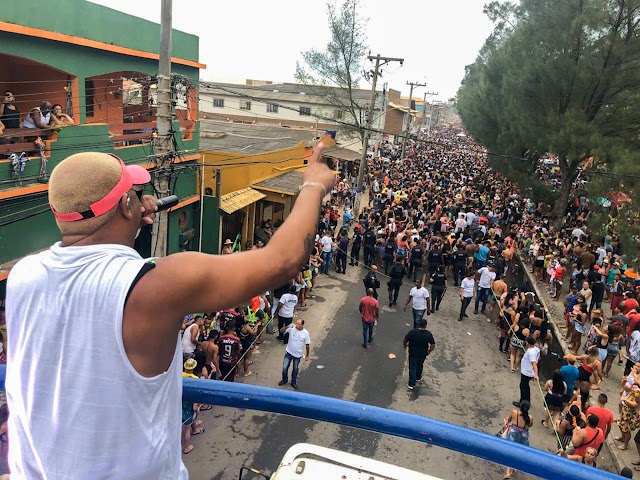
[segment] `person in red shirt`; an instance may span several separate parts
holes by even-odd
[[[374,325],[379,316],[379,306],[378,302],[374,297],[374,290],[371,288],[367,288],[367,295],[361,299],[359,306],[362,322],[363,342],[362,346],[366,349],[373,340]]]
[[[630,336],[633,331],[634,330],[637,323],[640,322],[640,313],[638,313],[637,309],[632,309],[626,314],[629,320],[629,324],[628,325],[626,335],[627,333],[627,338],[630,338]]]
[[[592,414],[597,416],[599,421],[597,427],[601,429],[604,433],[605,440],[607,438],[610,432],[614,417],[612,411],[605,407],[608,400],[607,394],[601,393],[598,398],[598,402],[597,406],[592,406],[586,409],[586,414],[587,416]]]
[[[587,418],[588,425],[583,429],[574,429],[572,438],[572,442],[575,447],[574,455],[584,457],[587,448],[590,447],[594,448],[599,451],[605,439],[605,435],[602,429],[598,428],[599,419],[596,415],[590,414]]]
[[[240,340],[235,333],[236,325],[234,320],[227,320],[224,334],[218,340],[217,344],[219,348],[219,360],[221,379],[225,381],[232,382],[234,381],[236,364],[237,364],[242,347]]]
[[[628,291],[624,293],[624,300],[619,305],[624,315],[628,316],[629,312],[632,310],[640,308],[638,301],[634,297],[632,291]]]

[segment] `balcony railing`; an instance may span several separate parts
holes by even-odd
[[[183,382],[183,395],[186,400],[200,403],[270,412],[342,425],[413,440],[442,447],[516,469],[543,478],[557,480],[581,480],[595,478],[606,480],[621,479],[618,475],[573,461],[536,449],[502,439],[496,436],[421,416],[348,401],[315,395],[244,384],[185,378]],[[4,364],[0,368],[0,388],[4,389],[5,369]]]

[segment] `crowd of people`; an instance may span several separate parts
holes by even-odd
[[[599,389],[603,378],[609,377],[614,360],[621,364],[625,348],[627,357],[619,404],[620,448],[627,449],[631,431],[640,427],[640,411],[636,403],[638,382],[633,366],[640,360],[640,316],[637,299],[639,286],[635,267],[628,265],[615,231],[591,232],[586,225],[593,207],[580,195],[570,204],[560,226],[552,221],[550,207],[523,196],[517,186],[491,170],[484,150],[457,130],[442,131],[430,141],[413,144],[406,158],[400,158],[400,146],[384,143],[378,146],[379,154],[369,164],[369,202],[353,220],[339,225],[332,206],[328,204],[321,216],[317,262],[325,275],[334,264],[337,273],[345,273],[347,263],[356,266],[362,261],[368,272],[363,279],[367,297],[377,299],[382,280],[387,284],[389,307],[397,305],[400,287],[410,279],[415,282],[404,308],[411,304],[415,329],[420,328],[424,315],[436,311],[451,280],[460,290],[459,322],[468,317],[467,308],[473,303],[473,313],[485,315],[499,329],[497,350],[509,355],[511,373],[520,372],[520,396],[506,422],[505,438],[528,444],[528,429],[534,425],[528,413],[531,403],[530,382],[539,381],[538,368],[540,356],[548,353],[553,337],[549,316],[531,287],[506,280],[507,271],[517,267],[513,259],[517,251],[541,288],[547,288],[551,297],[565,300],[566,322],[561,331],[573,353],[562,360],[563,364],[544,385],[545,403],[549,416],[540,423],[558,433],[559,454],[595,467],[601,446],[611,430],[613,415],[605,406],[608,400],[604,393],[596,398],[591,392]],[[366,307],[363,316],[363,345],[366,349],[375,319]],[[408,389],[414,389],[416,378],[415,367],[410,371]],[[633,466],[640,472],[640,458]],[[508,469],[505,479],[515,473]]]
[[[378,146],[378,155],[370,160],[368,178],[368,203],[354,214],[355,195],[348,179],[343,177],[320,212],[315,248],[296,278],[234,310],[199,315],[185,319],[183,342],[185,361],[196,359],[195,375],[232,381],[237,374],[247,376],[263,332],[275,333],[284,344],[298,309],[314,299],[313,288],[321,274],[346,273],[347,266],[365,265],[364,297],[360,304],[363,326],[363,348],[371,344],[378,315],[378,296],[383,281],[387,287],[389,308],[396,307],[402,284],[414,282],[403,308],[412,307],[414,332],[404,338],[410,352],[409,390],[421,380],[423,359],[436,347],[424,316],[437,311],[448,287],[459,288],[460,309],[457,321],[463,321],[472,313],[495,323],[498,334],[497,350],[509,356],[510,372],[520,372],[520,395],[505,422],[504,437],[528,445],[528,429],[535,425],[528,412],[531,404],[530,382],[539,381],[538,366],[541,355],[547,355],[553,338],[550,320],[532,289],[506,278],[509,271],[518,267],[514,260],[517,250],[541,288],[547,288],[552,297],[565,300],[565,323],[561,330],[573,354],[563,358],[563,364],[543,386],[548,416],[540,422],[557,433],[559,454],[595,467],[602,444],[610,432],[614,416],[606,407],[607,395],[591,395],[610,374],[614,362],[621,363],[626,348],[627,358],[619,403],[620,449],[628,448],[631,431],[640,427],[640,379],[636,362],[640,362],[640,314],[637,300],[638,284],[636,269],[626,263],[614,230],[600,236],[586,227],[591,207],[583,198],[570,205],[561,226],[554,224],[545,205],[525,197],[515,185],[491,170],[484,150],[454,129],[442,131],[430,141],[414,143],[402,160],[399,146],[385,143]],[[302,347],[309,334],[293,355],[286,351],[283,368],[295,364],[291,385],[297,389],[297,362],[305,356]],[[285,370],[280,385],[289,383]],[[505,479],[515,473],[508,469]]]

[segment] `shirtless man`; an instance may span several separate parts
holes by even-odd
[[[202,350],[206,356],[206,364],[213,366],[213,371],[212,378],[220,378],[219,353],[219,348],[216,342],[218,338],[218,335],[214,335],[215,332],[212,332],[207,341],[201,342],[200,346]]]
[[[496,305],[500,300],[503,294],[508,291],[508,285],[501,277],[493,282],[492,292],[490,304],[489,314],[486,321],[491,322],[493,318],[494,309]]]

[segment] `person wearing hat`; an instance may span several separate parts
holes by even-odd
[[[182,445],[183,453],[186,454],[190,453],[194,448],[193,444],[189,443],[192,435],[196,435],[204,433],[205,429],[197,426],[202,424],[201,420],[196,421],[199,404],[182,400]],[[184,370],[182,374],[183,378],[198,378],[194,373],[194,371],[197,367],[197,361],[193,358],[188,358],[183,365]]]
[[[232,252],[233,243],[230,239],[226,239],[223,245],[223,248],[221,252],[222,255],[231,254]]]
[[[128,165],[113,155],[91,151],[71,155],[53,168],[48,187],[48,200],[62,238],[47,251],[25,257],[13,267],[7,281],[7,316],[9,350],[6,383],[7,400],[14,420],[9,423],[9,436],[14,440],[10,462],[11,472],[28,472],[31,478],[56,478],[62,471],[67,478],[99,475],[96,466],[113,478],[182,478],[187,472],[181,460],[179,411],[182,392],[182,352],[177,338],[182,318],[190,312],[215,312],[235,305],[295,276],[310,254],[322,198],[335,182],[335,175],[321,159],[324,144],[318,144],[304,172],[303,183],[292,212],[264,248],[231,255],[211,255],[194,252],[183,252],[145,261],[133,247],[140,228],[153,223],[158,200],[143,191],[151,176],[141,165]],[[79,436],[72,422],[64,422],[71,412],[82,412],[82,424],[90,426]],[[47,311],[47,328],[35,329],[23,320],[39,316]],[[77,365],[101,375],[79,375]],[[56,331],[57,348],[51,348],[51,332]],[[74,455],[60,455],[61,450]]]

